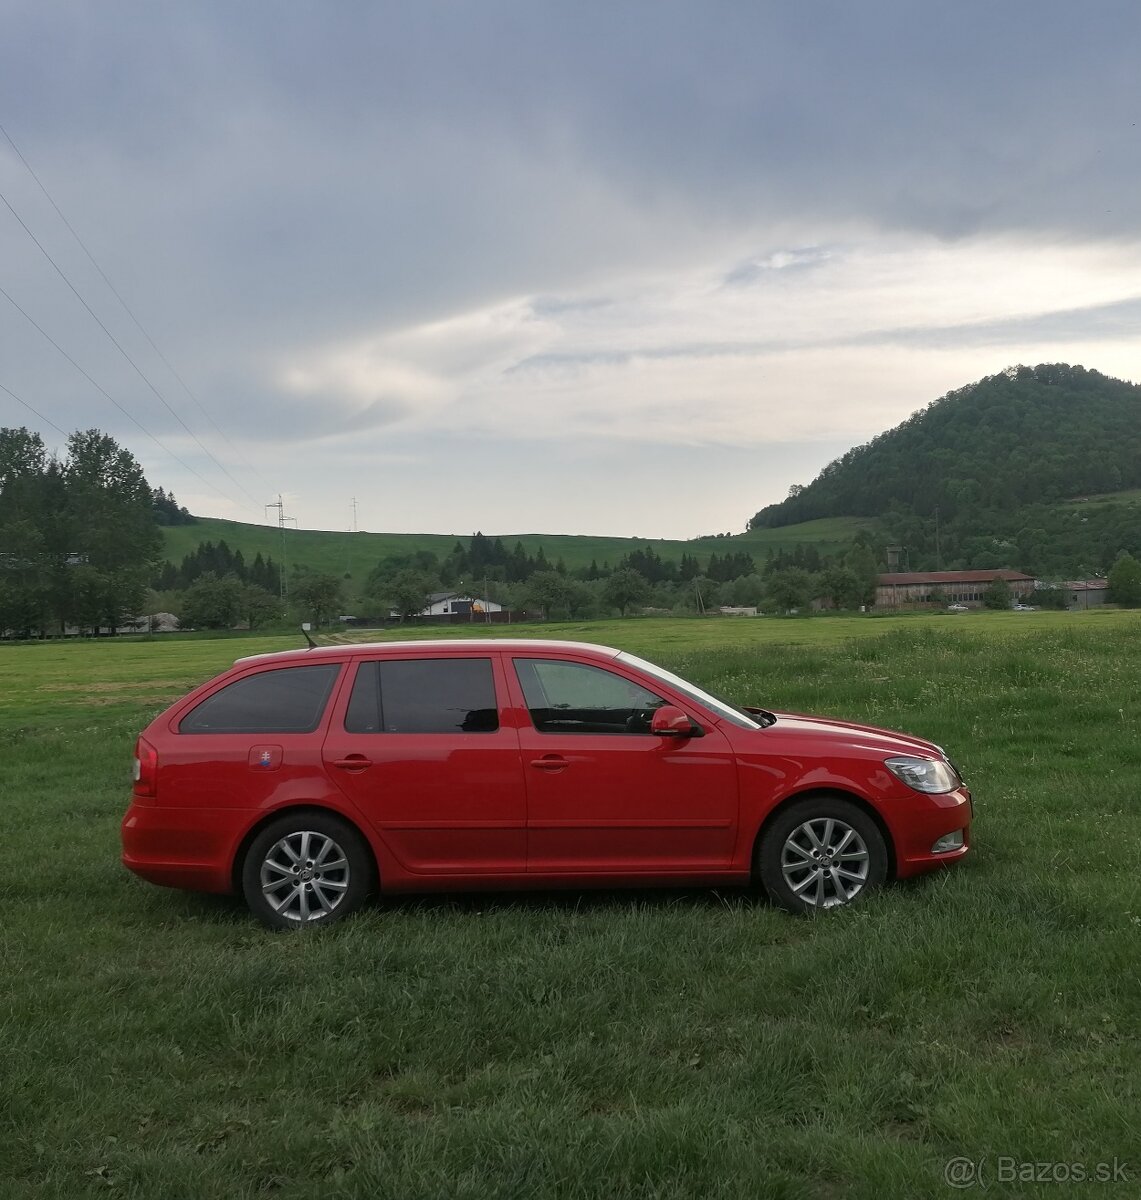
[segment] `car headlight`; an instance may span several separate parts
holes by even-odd
[[[959,785],[960,781],[956,773],[947,762],[914,756],[900,756],[885,760],[884,764],[891,773],[914,790],[930,794],[946,793],[952,791]]]

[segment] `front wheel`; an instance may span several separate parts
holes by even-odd
[[[875,822],[859,806],[838,797],[818,797],[795,803],[778,815],[762,837],[757,854],[758,875],[767,893],[774,902],[792,913],[814,912],[849,904],[883,882],[887,873],[887,853],[884,838]]]
[[[242,890],[251,912],[271,929],[290,930],[330,924],[358,909],[370,891],[374,872],[371,854],[361,835],[347,823],[332,815],[310,812],[285,815],[271,823],[254,838],[244,859],[242,870]]]

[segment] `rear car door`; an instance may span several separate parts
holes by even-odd
[[[708,720],[700,722],[705,735],[686,739],[663,738],[650,733],[651,714],[668,699],[631,673],[580,661],[529,654],[513,656],[510,682],[529,718],[520,728],[520,743],[528,796],[528,871],[540,873],[699,875],[729,869],[734,847],[738,807],[738,785],[734,754],[725,736]]]
[[[523,873],[526,868],[526,798],[516,730],[499,719],[505,687],[499,655],[461,653],[361,659],[334,709],[323,751],[326,771],[377,832],[401,871],[423,875]]]
[[[170,862],[230,861],[240,829],[232,814],[238,810],[264,811],[291,803],[322,803],[337,793],[322,768],[323,727],[330,696],[335,692],[344,662],[323,660],[314,663],[251,667],[239,675],[225,678],[205,696],[186,707],[176,709],[158,744],[158,790],[167,818],[162,838],[151,842],[150,851]],[[216,821],[203,815],[216,812]]]

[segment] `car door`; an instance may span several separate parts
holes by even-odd
[[[327,786],[320,767],[326,709],[343,670],[343,662],[325,660],[321,662],[252,667],[236,677],[230,677],[173,719],[161,744],[161,787],[164,804],[173,809],[260,809],[302,798],[312,803],[323,800],[322,786]]]
[[[668,698],[630,673],[564,657],[526,655],[513,656],[509,682],[527,719],[521,717],[519,735],[528,802],[528,871],[534,873],[574,873],[616,875],[699,875],[729,868],[734,846],[738,805],[737,771],[729,742],[710,720],[702,720],[703,736],[682,739],[659,737],[650,732],[651,713]]]
[[[512,874],[526,871],[526,799],[516,729],[500,720],[503,667],[497,655],[394,656],[360,661],[331,721],[323,752],[327,771],[368,820],[403,871],[420,874]]]

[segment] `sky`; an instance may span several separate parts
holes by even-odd
[[[880,0],[555,0],[85,1],[0,0],[0,426],[28,426],[62,452],[68,431],[99,427],[133,451],[149,478],[199,515],[274,523],[277,496],[301,528],[496,534],[539,532],[682,538],[733,531],[833,460],[951,390],[1014,365],[1066,361],[1141,382],[1141,8],[1134,1],[962,0],[952,5]]]

